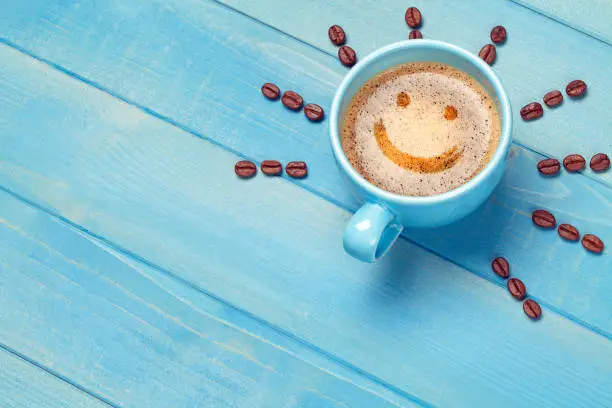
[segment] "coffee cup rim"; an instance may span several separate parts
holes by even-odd
[[[335,157],[347,175],[370,195],[380,198],[385,201],[400,204],[406,204],[427,205],[452,200],[466,193],[482,182],[503,162],[511,144],[512,118],[512,112],[509,98],[500,80],[489,65],[476,55],[460,47],[441,41],[420,39],[402,41],[390,44],[378,49],[359,61],[346,76],[337,90],[333,100],[330,118],[330,134],[332,147]],[[499,101],[501,112],[501,131],[499,143],[492,157],[485,167],[474,177],[467,182],[456,188],[440,194],[429,196],[410,196],[389,192],[369,182],[350,163],[341,144],[339,132],[340,109],[348,88],[361,72],[374,62],[399,48],[404,49],[427,48],[445,51],[460,56],[475,66],[490,83]]]

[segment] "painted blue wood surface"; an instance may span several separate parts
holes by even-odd
[[[283,180],[258,179],[248,183],[237,182],[230,171],[236,156],[193,137],[202,136],[243,157],[283,159],[306,158],[311,164],[311,178],[297,184],[346,209],[355,207],[338,178],[328,151],[325,124],[317,126],[262,100],[257,87],[270,78],[326,107],[344,71],[333,58],[209,1],[130,2],[108,1],[92,4],[36,1],[6,5],[0,12],[0,36],[21,50],[0,48],[0,184],[39,206],[46,214],[4,196],[0,203],[3,218],[3,259],[10,259],[2,287],[18,288],[3,299],[1,341],[123,406],[152,406],[171,399],[183,406],[208,398],[207,405],[271,406],[376,406],[387,403],[410,407],[410,399],[439,406],[609,406],[612,402],[608,258],[595,258],[529,226],[528,213],[535,206],[548,206],[564,219],[610,240],[609,224],[596,225],[597,216],[609,213],[610,197],[608,177],[563,176],[553,181],[538,178],[533,169],[538,156],[517,146],[504,184],[484,209],[469,220],[480,227],[465,239],[458,236],[465,223],[434,231],[410,231],[411,238],[473,271],[475,275],[403,240],[386,261],[371,268],[346,258],[338,243],[348,213]],[[610,48],[518,6],[476,1],[445,9],[440,1],[418,4],[442,17],[436,24],[427,16],[425,31],[468,47],[479,47],[494,16],[504,15],[511,33],[531,31],[537,41],[554,34],[563,44],[585,48],[587,57],[579,62],[589,83],[609,87],[609,79],[588,60],[594,53],[606,63]],[[533,149],[554,153],[576,146],[576,139],[554,133],[562,128],[595,132],[580,145],[584,152],[606,143],[604,93],[594,91],[580,104],[562,107],[555,119],[520,128],[516,138]],[[536,51],[521,37],[501,48],[498,69],[516,96],[563,76],[562,68],[547,75],[541,65],[528,67],[523,60]],[[303,3],[266,1],[268,12],[257,17],[319,48],[329,47],[325,35],[327,22],[303,11]],[[488,270],[491,255],[506,253],[531,293],[545,304],[544,321],[530,324]],[[391,41],[401,24],[384,33],[370,22],[403,15],[392,8],[406,8],[395,1],[387,8],[367,4],[344,25],[359,52]],[[57,221],[58,217],[127,251],[125,256],[116,255]],[[566,67],[570,58],[553,45],[537,48],[553,66]],[[195,331],[220,333],[219,345],[191,339]],[[253,15],[262,5],[231,0],[233,5]],[[319,18],[344,3],[318,2]],[[277,367],[278,376],[270,375],[248,358]],[[204,317],[190,308],[203,302],[214,311]],[[522,84],[513,79],[525,67],[535,72]],[[220,355],[230,361],[229,372],[214,365]],[[474,24],[465,29],[461,14],[475,15]],[[35,62],[28,54],[47,58],[54,68]],[[506,51],[514,65],[502,66],[502,49]],[[48,321],[59,322],[65,333],[50,329]],[[145,371],[156,384],[137,382]],[[132,108],[116,98],[128,99],[143,109]],[[135,256],[154,266],[134,265]],[[316,385],[303,389],[302,376]],[[56,72],[64,67],[75,72],[72,76]],[[66,338],[75,332],[81,344]],[[515,382],[490,381],[505,376]],[[276,397],[277,388],[290,390]]]
[[[345,70],[333,59],[215,3],[186,0],[139,7],[138,19],[115,1],[109,0],[101,17],[97,7],[75,7],[51,3],[16,6],[6,24],[11,40],[61,64],[112,93],[152,109],[168,121],[240,154],[258,160],[277,158],[283,161],[305,158],[311,165],[311,175],[306,181],[297,183],[348,209],[355,209],[355,203],[338,176],[329,148],[324,124],[314,125],[261,97],[258,85],[270,79],[316,96],[315,101],[329,101]],[[612,278],[604,274],[606,263],[588,258],[580,249],[553,257],[528,254],[524,249],[540,238],[528,222],[514,223],[514,217],[521,213],[523,222],[536,206],[560,210],[582,230],[601,235],[605,240],[610,232],[605,224],[598,228],[590,214],[606,214],[609,207],[609,190],[599,190],[597,182],[611,176],[586,173],[587,177],[566,174],[554,181],[539,178],[534,164],[541,158],[519,148],[512,180],[508,180],[487,208],[471,219],[495,227],[482,230],[471,229],[463,240],[468,246],[483,242],[482,234],[504,234],[504,240],[486,240],[477,256],[456,243],[456,237],[465,230],[462,224],[428,232],[408,231],[421,244],[478,274],[502,285],[491,276],[489,260],[498,254],[508,254],[517,264],[517,273],[536,282],[538,290],[531,293],[539,300],[609,337],[612,330],[609,310],[611,302],[605,286]],[[490,22],[505,18],[510,32],[525,32],[529,26],[531,36],[509,40],[500,51],[500,58],[495,69],[504,77],[512,95],[530,92],[540,83],[564,72],[543,66],[540,74],[523,75],[537,68],[528,52],[536,52],[530,38],[562,38],[565,45],[580,44],[597,52],[603,46],[602,58],[612,58],[607,46],[512,3],[468,2],[451,9],[439,6],[439,19],[428,18],[423,32],[439,32],[442,39],[456,39],[459,44],[471,49],[487,38]],[[579,152],[606,150],[610,145],[606,137],[605,93],[596,89],[581,103],[570,102],[538,123],[525,124],[518,120],[516,138],[530,143],[535,150],[574,151],[577,142],[566,139],[574,134],[557,129],[589,128],[589,136],[581,139]],[[319,21],[298,2],[287,2],[274,13],[264,13],[269,22],[296,35],[309,35],[314,45],[331,48],[325,35],[325,21]],[[366,50],[399,38],[406,29],[404,23],[385,31],[359,26],[366,24],[365,17],[357,13],[345,25],[357,50]],[[592,292],[596,280],[587,275],[576,275],[575,269],[563,270],[562,265],[569,263],[578,268],[582,258],[602,266],[600,291]],[[553,45],[551,54],[548,47],[537,48],[537,52],[545,52],[553,67],[563,67],[575,59]],[[396,10],[372,6],[362,11],[378,20],[387,21],[396,15]],[[580,72],[594,77],[601,90],[612,84],[604,71],[585,68]],[[574,186],[592,193],[561,201],[558,192]],[[529,179],[532,189],[542,189],[541,194],[516,194],[514,185],[521,185],[523,179]],[[32,151],[15,152],[24,167],[34,166],[28,158],[36,157]],[[476,14],[470,30],[458,30],[463,21],[456,16]],[[341,2],[326,2],[319,6],[329,8],[327,15],[340,15]],[[54,16],[52,24],[47,17],[32,25],[35,10],[46,16]],[[260,9],[246,2],[234,4],[250,12]],[[520,270],[527,264],[541,275]],[[291,15],[301,16],[296,23],[287,25]],[[13,179],[12,188],[28,189]],[[584,297],[592,298],[592,303],[585,306]],[[511,53],[504,62],[502,51]],[[578,290],[566,291],[570,283]],[[425,14],[428,5],[419,3]]]
[[[543,321],[531,323],[505,290],[404,240],[378,265],[361,264],[345,255],[340,244],[341,228],[351,214],[284,180],[259,177],[244,183],[231,173],[236,156],[9,48],[1,47],[0,78],[11,78],[0,86],[3,105],[1,126],[3,138],[2,179],[10,189],[29,185],[28,198],[43,205],[47,213],[35,212],[15,200],[2,201],[3,212],[12,215],[2,227],[6,234],[3,259],[14,259],[16,266],[7,270],[6,282],[19,282],[1,310],[13,311],[0,326],[20,329],[3,335],[2,342],[43,363],[48,363],[75,382],[97,388],[101,395],[125,405],[150,405],[153,397],[163,398],[214,398],[235,402],[231,390],[203,380],[220,348],[206,349],[207,342],[172,318],[187,319],[204,332],[237,332],[229,327],[218,328],[212,317],[193,322],[191,312],[173,305],[174,300],[163,295],[166,283],[152,287],[128,266],[106,260],[110,256],[60,228],[55,212],[84,228],[124,247],[128,256],[144,255],[156,271],[184,287],[180,298],[187,304],[204,295],[214,297],[242,315],[241,327],[257,324],[323,355],[330,363],[356,373],[396,394],[395,403],[404,407],[410,397],[426,405],[475,406],[484,402],[489,406],[603,406],[612,403],[612,342],[545,308]],[[364,385],[340,392],[333,376],[326,384],[317,371],[313,381],[325,383],[326,394],[365,402]],[[283,366],[282,354],[263,346],[256,360]],[[255,348],[239,331],[234,344]],[[141,383],[141,373],[148,373],[155,387]],[[25,115],[36,115],[37,124],[27,128]],[[49,332],[46,321],[58,322],[62,328]],[[41,280],[44,284],[33,300],[29,295]],[[261,389],[276,391],[272,378]],[[237,360],[238,371],[251,363]],[[27,231],[27,236],[15,237],[15,230]],[[501,377],[514,379],[510,381],[491,381]]]
[[[108,405],[69,384],[14,355],[4,350],[0,350],[0,405],[4,408],[21,408],[25,407],[48,408],[108,408]],[[0,286],[0,294],[4,298],[5,288],[8,292],[8,287]],[[4,271],[2,266],[0,269]]]
[[[162,288],[157,284],[158,274],[140,263],[118,256],[49,215],[27,206],[5,193],[0,193],[0,206],[3,216],[0,220],[0,248],[1,268],[0,327],[12,329],[0,331],[0,342],[68,378],[114,406],[171,407],[295,407],[389,407],[397,404],[386,401],[374,390],[367,389],[367,380],[357,384],[340,376],[314,366],[291,354],[284,348],[228,322],[236,312],[216,305],[218,316],[209,315],[207,303],[197,299],[193,290]],[[412,406],[411,402],[403,400],[400,406]],[[66,391],[66,407],[72,396]]]
[[[568,0],[511,0],[517,3],[543,14],[548,17],[581,31],[612,45],[612,2],[609,0],[590,0],[586,2],[580,2]]]

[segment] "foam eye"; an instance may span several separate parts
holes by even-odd
[[[457,109],[454,107],[449,105],[445,107],[444,116],[447,120],[454,120],[457,118],[458,114]]]
[[[409,95],[408,94],[404,92],[399,92],[401,93],[397,94],[396,103],[398,107],[406,107],[410,104],[411,100]]]

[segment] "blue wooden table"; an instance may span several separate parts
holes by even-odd
[[[612,172],[597,175],[590,170],[544,180],[535,169],[541,158],[611,151],[612,0],[462,0],[356,0],[7,0],[0,7],[0,407],[612,407],[612,256],[608,249],[599,257],[532,226],[530,212],[539,207],[612,245]],[[510,34],[493,67],[510,93],[516,116],[515,142],[505,179],[485,206],[463,221],[435,230],[408,230],[384,260],[372,266],[350,259],[341,248],[341,231],[357,205],[340,178],[329,147],[327,123],[314,124],[263,98],[258,88],[269,80],[329,109],[333,93],[347,71],[338,62],[326,31],[331,24],[342,24],[360,57],[386,44],[408,38],[403,13],[412,4],[424,12],[424,37],[448,41],[477,53],[494,25],[503,24]],[[233,164],[240,159],[306,160],[311,172],[306,180],[258,177],[246,182],[235,178]],[[549,111],[536,123],[524,123],[518,116],[519,107],[579,77],[589,84],[589,96]],[[491,258],[503,255],[543,309],[542,320],[532,323],[490,269]]]

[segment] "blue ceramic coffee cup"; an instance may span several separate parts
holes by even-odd
[[[373,262],[385,254],[401,233],[404,227],[435,227],[450,223],[467,215],[479,207],[490,195],[502,178],[512,139],[512,117],[509,99],[500,81],[489,66],[477,56],[456,46],[442,42],[429,40],[411,40],[388,45],[369,55],[352,68],[335,94],[330,117],[330,132],[332,148],[340,170],[363,204],[350,220],[343,237],[344,248],[352,256],[366,262]],[[352,98],[362,85],[378,73],[400,64],[419,61],[438,62],[450,65],[469,74],[481,83],[494,100],[501,118],[501,132],[499,144],[488,165],[471,180],[457,188],[439,195],[420,197],[405,196],[386,191],[368,182],[352,167],[343,150],[340,137],[344,113]]]

